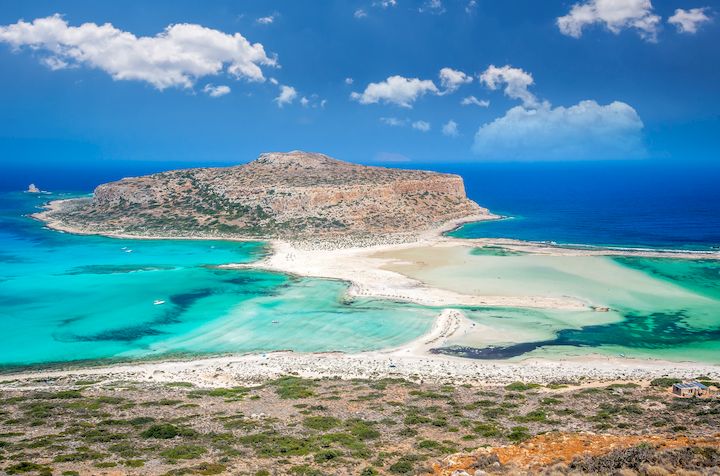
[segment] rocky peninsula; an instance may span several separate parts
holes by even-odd
[[[318,240],[332,242],[344,238],[397,241],[413,239],[418,234],[451,223],[492,217],[488,211],[466,197],[462,178],[457,175],[359,165],[334,159],[322,154],[294,151],[286,153],[266,153],[250,163],[226,168],[199,168],[169,171],[140,177],[127,178],[98,186],[91,197],[54,202],[35,217],[47,222],[50,227],[71,232],[121,236],[234,238],[239,239],[278,239],[287,241]]]

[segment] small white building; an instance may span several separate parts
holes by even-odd
[[[691,382],[677,383],[672,385],[672,391],[674,395],[682,397],[703,397],[709,395],[709,391],[708,387],[701,383],[696,381]]]

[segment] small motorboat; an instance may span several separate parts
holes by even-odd
[[[161,305],[166,303],[166,301],[164,300],[155,300],[153,303],[153,305]]]
[[[271,323],[274,324],[279,324],[280,321],[278,320],[272,320]]]

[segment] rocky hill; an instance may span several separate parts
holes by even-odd
[[[230,236],[250,238],[309,239],[339,236],[373,236],[418,233],[467,216],[487,215],[488,211],[466,197],[462,178],[456,175],[358,165],[333,159],[321,154],[295,151],[287,153],[267,153],[247,164],[224,168],[200,168],[170,171],[141,177],[128,178],[98,186],[92,199],[72,200],[50,208],[37,216],[57,228],[86,233],[126,234],[152,236]]]

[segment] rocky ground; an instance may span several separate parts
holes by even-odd
[[[456,385],[439,383],[413,383],[398,379],[358,380],[321,379],[316,381],[287,375],[252,387],[198,388],[187,382],[153,383],[74,380],[70,377],[16,381],[10,378],[0,384],[0,469],[7,474],[180,475],[185,474],[282,475],[370,475],[597,474],[718,474],[720,463],[720,399],[675,399],[667,390],[671,380],[591,386],[559,381],[545,385],[514,383],[503,386]]]

